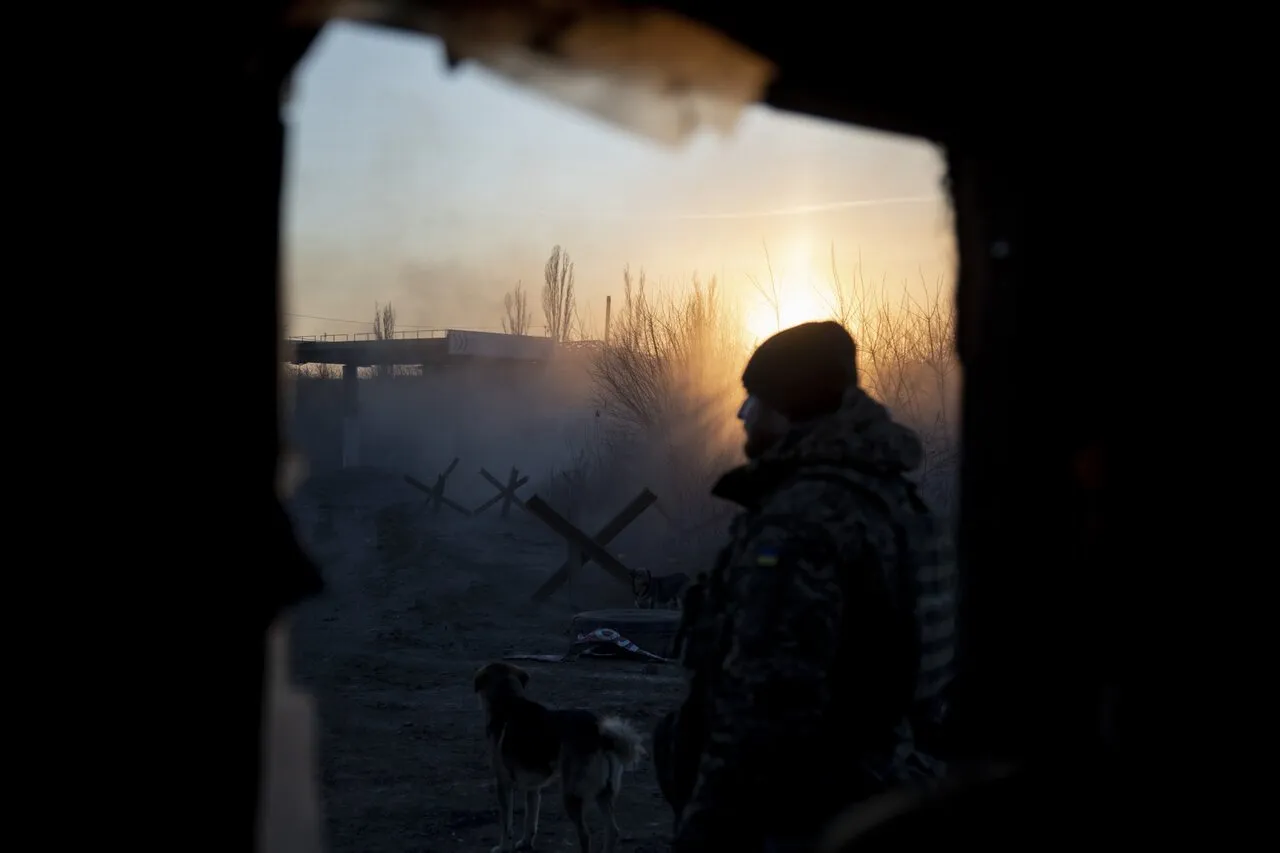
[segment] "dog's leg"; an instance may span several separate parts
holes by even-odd
[[[604,853],[615,853],[620,834],[620,830],[616,821],[615,805],[618,791],[615,786],[611,785],[598,794],[596,799],[597,805],[606,819]]]
[[[584,798],[570,794],[566,791],[564,798],[564,805],[566,813],[574,824],[578,836],[581,853],[590,853],[590,837],[585,823],[584,812]]]
[[[513,830],[513,807],[514,793],[510,785],[499,775],[497,779],[498,818],[500,836],[499,844],[492,848],[491,853],[504,853],[511,850]]]
[[[538,827],[541,799],[541,789],[534,788],[525,792],[524,809],[524,825],[522,837],[517,843],[515,849],[519,851],[528,851],[534,849]]]

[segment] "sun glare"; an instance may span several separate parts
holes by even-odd
[[[777,311],[763,295],[753,293],[745,313],[745,325],[748,336],[758,343],[776,332],[804,322],[832,319],[832,309],[811,286],[797,286],[779,287]]]

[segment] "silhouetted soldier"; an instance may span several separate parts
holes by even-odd
[[[707,850],[803,850],[815,843],[825,824],[844,807],[898,784],[932,780],[942,767],[920,747],[916,733],[934,725],[941,713],[941,693],[950,680],[954,646],[954,569],[931,513],[906,475],[923,461],[919,439],[858,387],[855,342],[838,323],[805,323],[772,336],[755,351],[742,377],[748,397],[738,413],[746,432],[747,463],[723,475],[712,492],[744,508],[732,523],[730,539],[710,573],[702,573],[687,594],[678,645],[689,680],[687,698],[655,732],[655,758],[662,791],[676,814],[674,853]]]

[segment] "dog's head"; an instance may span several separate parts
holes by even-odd
[[[481,700],[482,705],[486,706],[496,698],[503,696],[522,696],[529,679],[529,673],[517,666],[503,662],[494,662],[481,667],[475,674],[473,682],[474,690]]]
[[[646,596],[650,589],[652,582],[652,574],[649,570],[643,569],[632,570],[633,594],[638,598]]]

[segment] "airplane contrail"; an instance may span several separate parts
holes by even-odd
[[[905,196],[872,199],[844,200],[749,212],[638,213],[614,211],[593,211],[590,215],[592,219],[639,221],[644,220],[694,221],[731,220],[797,216],[841,210],[905,204],[937,203],[943,196]],[[523,215],[547,218],[564,215],[564,211],[530,211]],[[580,215],[577,210],[573,215]]]
[[[706,220],[759,218],[803,215],[837,210],[900,204],[926,203],[939,201],[940,196],[910,196],[875,199],[836,201],[763,211],[739,213],[707,213],[673,214],[669,218],[685,220]]]

